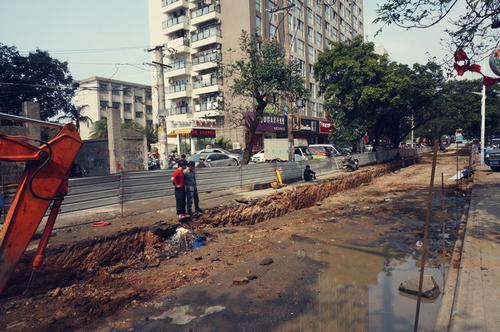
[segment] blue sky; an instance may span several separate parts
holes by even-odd
[[[39,48],[49,50],[52,56],[69,61],[71,70],[76,80],[95,75],[149,84],[151,68],[142,64],[149,61],[149,56],[145,49],[149,45],[148,28],[148,15],[147,0],[17,0],[0,0],[0,42],[9,45],[15,45],[20,51],[27,52]],[[440,41],[445,35],[441,32],[448,23],[445,22],[431,29],[408,31],[393,27],[385,28],[381,35],[373,38],[378,27],[371,23],[375,17],[376,4],[382,2],[377,0],[365,0],[365,38],[385,47],[393,60],[409,64],[416,62],[426,62],[431,55],[442,59],[445,54],[440,45]]]

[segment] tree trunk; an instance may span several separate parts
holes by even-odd
[[[242,159],[242,165],[245,165],[249,163],[251,156],[253,145],[253,141],[257,127],[260,122],[261,112],[256,111],[256,114],[254,119],[250,119],[249,123],[245,137],[246,139],[245,144],[245,148]]]

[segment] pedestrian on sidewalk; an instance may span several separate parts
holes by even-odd
[[[305,182],[310,182],[316,179],[315,173],[310,167],[310,165],[306,165],[306,167],[304,171],[303,177]]]
[[[189,215],[186,215],[186,199],[185,180],[184,171],[186,168],[186,161],[180,160],[178,164],[178,168],[172,173],[171,179],[175,189],[176,210],[179,220],[184,219],[189,217]]]
[[[193,215],[192,208],[193,202],[194,200],[195,212],[203,213],[203,211],[199,205],[199,197],[197,189],[196,175],[195,168],[195,162],[190,160],[187,164],[187,168],[184,172],[185,181],[186,189],[187,213],[191,216]]]

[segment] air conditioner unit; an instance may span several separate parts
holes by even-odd
[[[173,84],[175,81],[173,79],[169,79],[168,83],[169,81],[169,84]]]

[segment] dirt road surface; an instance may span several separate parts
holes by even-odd
[[[418,275],[417,261],[420,257],[419,247],[425,214],[425,203],[430,173],[430,159],[427,155],[421,162],[377,178],[356,188],[344,191],[326,198],[310,207],[298,210],[269,219],[241,225],[219,221],[216,226],[202,222],[191,225],[192,233],[178,241],[169,240],[169,248],[156,242],[150,247],[151,237],[134,234],[127,238],[130,247],[139,242],[142,246],[141,260],[128,260],[99,268],[99,257],[81,273],[66,271],[39,277],[32,294],[22,295],[15,292],[1,300],[0,328],[4,330],[79,330],[214,331],[408,331],[412,327],[416,300],[398,293],[398,283]],[[455,239],[460,235],[458,221],[469,199],[467,180],[457,189],[455,181],[449,178],[457,171],[454,153],[439,154],[437,172],[438,176],[431,231],[431,251],[425,274],[431,274],[442,287]],[[420,331],[431,331],[440,302],[440,298],[422,304]],[[206,245],[191,250],[193,240],[206,236]],[[443,172],[446,186],[444,196],[440,195],[440,176]],[[303,196],[322,189],[310,187],[303,190]],[[162,246],[162,256],[146,249]],[[109,246],[97,244],[101,251],[111,250]],[[460,156],[460,167],[466,163],[467,156]],[[171,238],[175,228],[167,228],[166,234]],[[277,200],[266,204],[286,204]],[[443,224],[445,235],[441,235]]]

